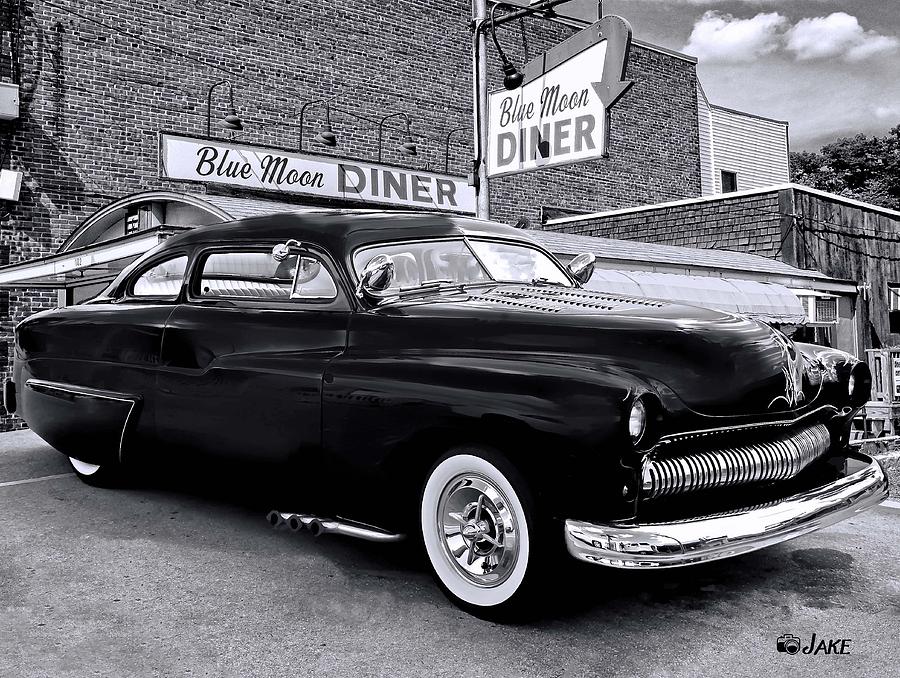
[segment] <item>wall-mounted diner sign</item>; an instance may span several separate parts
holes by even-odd
[[[162,133],[160,137],[160,177],[201,182],[211,182],[288,194],[296,194],[465,213],[475,214],[475,191],[464,178],[330,157],[292,152],[256,146],[209,139],[201,139]]]
[[[624,79],[632,33],[630,24],[620,17],[608,15],[525,65],[523,85],[514,91],[502,90],[491,93],[489,99],[487,164],[489,176],[497,176],[598,158],[606,155],[608,139],[608,111],[633,83]]]

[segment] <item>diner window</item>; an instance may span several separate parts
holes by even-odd
[[[132,287],[131,294],[137,297],[165,297],[172,298],[177,297],[181,288],[188,260],[187,256],[182,255],[155,263],[140,274]]]
[[[889,329],[891,333],[900,333],[900,283],[888,283]]]
[[[277,300],[305,299],[310,300],[332,300],[338,295],[335,283],[326,267],[316,258],[305,255],[289,255],[281,261],[276,260],[269,251],[216,252],[207,256],[202,265],[199,284],[199,294],[203,297],[218,297]]]
[[[721,176],[722,192],[725,193],[737,191],[737,173],[731,171],[721,170]]]

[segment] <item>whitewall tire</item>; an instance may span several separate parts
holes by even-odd
[[[77,475],[87,477],[94,476],[101,470],[101,466],[85,462],[78,460],[73,457],[68,457],[69,461]]]
[[[532,561],[532,523],[530,497],[524,483],[508,462],[498,455],[473,448],[453,450],[435,465],[427,479],[422,494],[420,523],[426,552],[437,579],[450,598],[463,607],[485,610],[500,610],[511,605],[522,589]]]

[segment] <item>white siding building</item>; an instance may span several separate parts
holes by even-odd
[[[788,123],[738,111],[710,104],[701,87],[698,92],[699,136],[701,163],[701,187],[703,196],[742,190],[748,190],[786,183],[790,181]]]

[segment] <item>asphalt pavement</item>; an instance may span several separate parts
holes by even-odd
[[[586,566],[573,576],[566,570],[554,586],[558,604],[528,623],[500,625],[468,616],[448,602],[432,582],[422,558],[411,545],[379,545],[342,538],[272,530],[265,521],[264,498],[243,496],[239,484],[210,487],[201,476],[177,477],[177,469],[162,469],[159,477],[126,490],[94,490],[71,475],[65,459],[28,431],[0,434],[0,677],[273,676],[498,677],[667,676],[896,676],[900,660],[900,504],[879,507],[820,532],[738,558],[666,572],[621,572]],[[776,650],[778,636],[791,633],[807,646],[814,632],[819,653],[789,655]]]

